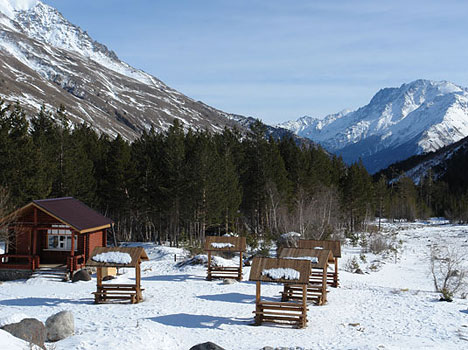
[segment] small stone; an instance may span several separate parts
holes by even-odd
[[[198,344],[190,348],[190,350],[225,350],[225,349],[211,342],[208,342],[204,343]]]
[[[91,279],[91,277],[88,271],[84,269],[83,269],[74,273],[72,280],[72,282],[83,281],[90,281]]]
[[[227,279],[223,279],[223,284],[229,285],[233,284],[237,282],[235,279],[231,279],[225,278]]]
[[[46,328],[42,322],[36,319],[32,318],[26,318],[17,323],[6,325],[1,328],[16,337],[24,340],[30,343],[38,345],[40,347],[44,348],[44,343],[46,339]]]
[[[117,277],[110,275],[103,277],[102,281],[103,279],[103,281],[107,281],[115,279]]]
[[[262,350],[274,350],[274,348],[270,346],[266,346],[261,349]]]
[[[365,273],[359,268],[355,270],[355,274],[359,274],[363,275]]]
[[[70,278],[68,272],[65,276],[65,277],[62,278],[62,282],[69,282],[70,280]]]

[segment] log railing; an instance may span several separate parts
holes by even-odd
[[[70,272],[73,272],[78,270],[82,268],[85,264],[85,258],[84,254],[80,254],[82,255],[68,256],[67,259],[67,267]]]
[[[40,260],[39,255],[11,254],[0,254],[0,268],[17,269],[30,269],[34,271],[35,269],[39,268]],[[27,263],[23,263],[17,260],[27,260]]]

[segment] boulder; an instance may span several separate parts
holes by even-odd
[[[24,340],[30,343],[38,345],[40,347],[44,348],[44,343],[46,339],[46,335],[47,333],[46,328],[42,322],[36,319],[32,318],[26,318],[17,323],[6,325],[1,328],[16,337]]]
[[[288,247],[297,248],[298,246],[298,242],[301,236],[299,233],[294,232],[290,232],[281,235],[278,240],[278,246],[281,247]]]
[[[103,281],[107,281],[115,279],[117,277],[110,275],[106,275],[108,276],[104,276],[102,279]]]
[[[55,342],[66,338],[74,334],[74,319],[73,314],[69,311],[62,311],[49,317],[46,321],[47,337],[48,341]]]
[[[223,279],[223,284],[229,285],[233,284],[237,282],[238,281],[234,279],[226,278],[227,279]]]
[[[190,348],[190,350],[225,350],[225,349],[211,342],[208,342],[204,343],[198,344]]]
[[[91,277],[88,271],[84,269],[82,269],[74,273],[72,280],[72,282],[83,281],[90,281],[91,279]]]

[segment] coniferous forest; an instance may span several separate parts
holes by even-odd
[[[177,121],[164,133],[149,131],[130,143],[119,136],[113,138],[98,134],[87,124],[71,126],[63,107],[52,113],[43,108],[37,115],[27,115],[20,105],[0,104],[0,188],[8,193],[11,208],[18,208],[34,199],[73,196],[113,219],[118,240],[169,241],[175,245],[186,242],[196,246],[206,234],[233,232],[246,236],[252,246],[261,238],[275,238],[282,233],[294,231],[311,238],[327,238],[337,232],[351,233],[361,229],[374,217],[412,220],[436,215],[466,221],[468,210],[467,184],[434,181],[430,175],[417,185],[408,177],[402,176],[399,181],[389,184],[384,176],[372,178],[361,163],[346,165],[339,157],[329,154],[319,147],[299,145],[290,136],[279,140],[265,137],[265,126],[260,122],[254,123],[247,134],[227,129],[218,135],[194,130],[185,131]]]

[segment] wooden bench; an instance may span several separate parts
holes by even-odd
[[[255,316],[254,320],[256,325],[261,325],[263,322],[284,323],[292,324],[299,328],[303,328],[307,326],[307,294],[308,280],[310,272],[310,261],[306,260],[278,259],[268,258],[253,258],[249,281],[256,281],[256,308],[254,312]],[[295,284],[301,289],[301,296],[297,302],[293,301],[269,301],[261,300],[261,282],[291,283],[293,279]],[[283,271],[290,271],[293,270],[292,276],[282,276]],[[277,272],[280,275],[276,276]]]
[[[207,275],[206,279],[209,280],[221,278],[221,279],[228,278],[232,278],[241,281],[243,277],[242,267],[243,265],[243,253],[246,248],[246,241],[245,237],[214,236],[206,236],[204,249],[207,253],[208,258]],[[239,266],[229,267],[218,267],[212,266],[212,253],[222,252],[239,253]]]
[[[227,278],[231,278],[235,279],[239,281],[242,280],[243,275],[242,274],[242,269],[239,267],[217,267],[209,266],[207,272],[207,280],[217,279],[220,278],[222,279]]]
[[[281,324],[286,323],[290,323],[297,326],[299,328],[303,328],[307,326],[307,314],[308,308],[303,306],[302,303],[286,302],[278,302],[260,301],[257,306],[254,312],[255,316],[255,324],[260,325],[264,322],[279,323]]]
[[[335,267],[333,271],[327,273],[327,284],[335,288],[339,286],[338,263],[338,259],[341,258],[341,242],[337,240],[298,240],[298,248],[309,249],[314,249],[318,247],[328,250],[332,251],[332,256],[329,260],[329,265]]]
[[[318,305],[324,305],[327,301],[327,275],[328,263],[332,256],[331,251],[323,249],[311,249],[289,248],[282,248],[279,252],[279,257],[285,259],[297,259],[299,258],[310,259],[311,263],[311,268],[309,274],[309,279],[307,287],[307,302],[313,302]],[[289,283],[285,283],[283,292],[282,293],[282,301],[295,300],[302,300],[302,286]]]
[[[107,284],[105,285],[101,285],[97,287],[97,291],[92,293],[95,297],[95,303],[103,303],[110,300],[129,300],[132,304],[142,301],[142,291],[145,289],[138,288],[134,285],[126,284]]]
[[[149,260],[147,255],[142,247],[95,247],[86,265],[96,267],[97,271],[97,281],[96,292],[93,291],[95,303],[103,303],[110,300],[129,300],[131,304],[138,303],[143,300],[142,296],[141,279],[141,262]],[[118,267],[135,268],[135,284],[121,284],[113,283],[103,284],[103,270],[110,268],[120,268]],[[129,257],[131,261],[122,262],[122,255],[124,258]],[[120,254],[120,258],[114,257]],[[100,255],[100,258],[94,258]],[[105,262],[101,261],[103,257]],[[113,258],[117,260],[112,261]]]

